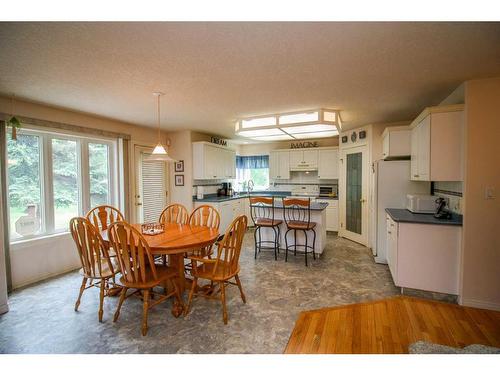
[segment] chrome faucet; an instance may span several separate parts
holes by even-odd
[[[249,196],[250,194],[253,190],[254,186],[254,183],[252,179],[250,179],[251,180],[248,180],[247,185],[247,189]]]

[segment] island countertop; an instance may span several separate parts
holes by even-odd
[[[451,219],[438,219],[433,216],[433,214],[413,213],[406,209],[402,209],[386,208],[385,210],[389,215],[395,222],[410,223],[424,224],[445,225],[455,225],[462,226],[462,215],[452,213]]]
[[[324,210],[328,207],[329,203],[325,202],[319,202],[311,201],[311,204],[310,209],[313,211],[320,211]],[[274,207],[276,209],[283,209],[283,204],[281,200],[275,200]]]

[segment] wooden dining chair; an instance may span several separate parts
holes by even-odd
[[[162,223],[170,223],[187,224],[189,217],[188,211],[184,205],[176,203],[168,206],[164,209],[160,215],[159,222]]]
[[[220,223],[220,216],[217,210],[213,206],[207,205],[201,205],[194,210],[190,215],[188,221],[189,225],[202,226],[208,227],[210,228],[219,229]],[[193,251],[195,256],[206,256],[211,257],[213,245],[210,246]]]
[[[112,206],[106,205],[101,205],[93,208],[86,214],[86,218],[100,231],[108,229],[110,224],[116,221],[125,221],[124,216],[118,209]]]
[[[80,273],[83,277],[78,298],[75,304],[75,311],[78,310],[83,292],[87,289],[94,286],[100,288],[100,298],[98,314],[99,322],[102,322],[104,297],[109,295],[110,287],[110,279],[113,279],[118,270],[115,263],[114,265],[109,255],[107,247],[97,229],[93,226],[89,220],[83,217],[75,217],[70,220],[70,231],[76,246],[82,267]],[[90,285],[86,286],[89,279]]]
[[[244,235],[247,228],[248,220],[245,215],[241,215],[234,220],[226,232],[222,240],[218,244],[216,259],[211,259],[203,257],[191,256],[193,281],[189,296],[187,308],[184,315],[188,314],[194,294],[198,288],[198,279],[205,279],[219,286],[219,290],[213,290],[208,293],[196,293],[198,295],[208,298],[216,298],[221,300],[223,309],[223,318],[224,324],[227,324],[228,318],[226,303],[226,284],[237,285],[243,302],[247,303],[238,274],[240,273],[239,258]],[[234,278],[235,283],[230,281]],[[220,297],[217,296],[220,291]]]
[[[148,310],[159,303],[164,301],[174,295],[177,302],[183,310],[184,305],[180,295],[177,280],[177,271],[173,268],[155,264],[154,259],[147,241],[139,231],[129,224],[125,222],[113,222],[108,229],[108,237],[113,247],[116,251],[121,270],[121,274],[120,283],[124,286],[121,293],[117,309],[115,313],[113,321],[116,322],[119,316],[121,307],[125,299],[139,291],[142,292],[143,306],[142,335],[146,335],[148,328],[147,324]],[[157,286],[163,286],[164,290],[164,294],[153,292],[153,288]],[[168,281],[172,286],[172,292],[168,293]],[[135,291],[127,296],[128,289],[135,289]],[[150,298],[158,295],[158,299],[154,300],[150,303]]]

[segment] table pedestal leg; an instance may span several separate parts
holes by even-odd
[[[184,270],[184,254],[183,253],[179,254],[173,254],[169,255],[169,265],[173,268],[178,270],[178,276],[176,281],[178,286],[181,297],[182,299],[184,293],[186,289],[186,280]],[[183,313],[183,309],[181,305],[174,299],[172,310],[172,316],[179,317]]]

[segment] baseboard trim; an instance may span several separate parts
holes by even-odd
[[[491,302],[489,301],[485,301],[474,299],[464,298],[460,298],[459,304],[463,306],[471,307],[490,310],[500,311],[500,303]]]
[[[18,284],[13,285],[13,290],[25,287],[45,280],[65,274],[79,269],[82,267],[80,266],[72,266],[68,268],[58,272],[46,274],[42,276],[24,281]]]
[[[7,303],[0,305],[0,314],[3,314],[8,312],[9,311],[9,307]]]

